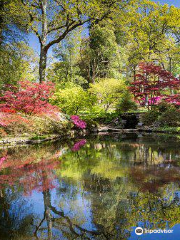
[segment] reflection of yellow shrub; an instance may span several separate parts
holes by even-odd
[[[100,161],[98,165],[94,167],[91,171],[91,174],[95,174],[99,175],[104,178],[108,178],[109,179],[114,180],[118,177],[123,177],[125,176],[127,171],[126,168],[123,168],[119,166],[113,162],[107,161]]]
[[[61,159],[62,163],[61,165],[61,169],[58,170],[57,175],[60,175],[61,177],[65,177],[73,179],[74,181],[78,181],[82,179],[83,179],[85,173],[89,171],[90,169],[91,175],[99,175],[100,177],[107,178],[111,180],[115,180],[118,177],[122,177],[126,176],[127,170],[124,166],[123,169],[116,161],[112,161],[108,159],[105,157],[103,161],[99,159],[103,156],[100,152],[96,152],[96,158],[92,160],[93,159],[86,160],[82,158],[79,162],[78,158],[70,153],[66,157]]]

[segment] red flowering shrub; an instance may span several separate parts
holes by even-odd
[[[71,118],[72,121],[75,126],[81,129],[85,129],[86,127],[86,122],[80,119],[80,117],[76,115],[72,115]]]
[[[68,123],[67,119],[60,113],[59,109],[55,106],[51,105],[48,101],[52,94],[53,94],[54,86],[52,83],[43,83],[41,84],[27,81],[25,82],[20,82],[18,87],[12,87],[8,86],[6,91],[1,90],[0,95],[0,136],[3,137],[6,133],[9,134],[16,135],[37,134],[37,135],[62,133],[62,129],[64,129],[67,127]]]
[[[21,116],[22,115],[14,114],[6,113],[2,112],[1,114],[0,112],[0,126],[5,127],[7,127],[11,125],[12,124],[19,124],[17,123],[25,124],[29,124],[33,123],[26,118]]]
[[[57,112],[58,111],[57,107],[53,106],[49,103],[48,104],[48,100],[52,93],[55,86],[51,83],[33,83],[28,81],[24,81],[19,83],[19,88],[15,88],[2,92],[1,91],[0,104],[0,111],[3,112],[10,113],[23,112],[29,114],[38,114],[42,113],[53,114],[53,112]]]
[[[135,100],[139,102],[141,104],[139,105],[148,106],[156,105],[158,104],[163,100],[178,106],[180,105],[180,96],[179,94],[173,95],[172,93],[169,97],[168,91],[169,93],[175,90],[179,90],[180,88],[180,80],[176,78],[169,72],[163,69],[159,66],[157,66],[152,63],[141,63],[139,66],[139,72],[136,76],[135,80],[130,88],[131,92],[134,94]]]

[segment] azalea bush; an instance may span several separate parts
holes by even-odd
[[[74,126],[81,129],[85,129],[86,127],[86,122],[80,119],[80,117],[76,115],[72,115],[74,116],[71,116],[71,121],[73,122]]]
[[[1,91],[0,104],[0,136],[2,137],[8,135],[18,136],[27,135],[60,134],[65,130],[69,128],[69,122],[65,116],[59,112],[58,107],[54,106],[49,103],[49,99],[52,95],[54,90],[54,85],[51,83],[32,83],[28,81],[20,82],[18,87],[8,85],[6,91]]]
[[[34,83],[27,81],[23,81],[25,82],[19,82],[19,86],[17,87],[12,87],[14,88],[9,87],[9,89],[1,92],[0,103],[0,111],[2,112],[11,113],[15,113],[20,112],[28,114],[43,114],[41,113],[49,114],[53,114],[53,113],[58,111],[57,107],[51,105],[48,101],[52,94],[54,89],[54,85],[51,83]]]

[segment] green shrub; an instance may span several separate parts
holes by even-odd
[[[97,123],[107,123],[107,124],[111,122],[116,118],[119,117],[120,113],[118,112],[106,112],[101,108],[97,106],[95,106],[89,111],[87,111],[80,114],[82,115],[80,115],[82,119],[86,121],[86,119],[88,120],[92,120],[96,122]]]
[[[171,106],[171,107],[167,109],[164,113],[161,114],[158,120],[160,124],[160,126],[163,126],[176,127],[180,126],[180,111],[178,110],[173,106]]]
[[[117,112],[111,112],[113,113],[106,112],[102,112],[95,118],[93,119],[99,123],[105,123],[107,124],[112,122],[115,118],[119,117],[119,113]]]
[[[67,114],[71,115],[75,115],[80,113],[79,112],[91,107],[93,103],[94,99],[93,96],[92,96],[80,86],[76,85],[70,85],[72,86],[67,86],[66,88],[58,90],[54,95],[51,100],[51,104],[52,103],[58,106],[61,110]]]
[[[108,79],[102,79],[95,83],[96,84],[91,84],[90,87],[89,92],[96,97],[96,104],[101,107],[104,111],[105,112],[107,112],[112,109],[116,109],[115,108],[117,104],[120,100],[122,98],[122,94],[127,90],[127,86],[125,84],[123,80],[114,79],[110,79],[106,78]]]
[[[142,115],[142,119],[141,119],[143,123],[143,124],[148,126],[153,124],[154,122],[158,120],[159,114],[160,113],[156,110],[151,110]]]
[[[92,119],[90,115],[88,116],[83,116],[80,118],[86,122],[86,129],[91,130],[95,129],[96,127],[97,129],[98,123],[94,120]]]
[[[156,108],[150,111],[149,111],[142,116],[142,121],[145,125],[149,126],[148,125],[158,124],[158,126],[165,127],[176,127],[180,126],[180,111],[174,106],[164,102],[163,102],[156,107]]]
[[[116,111],[121,112],[126,112],[132,110],[137,110],[137,104],[136,104],[134,100],[133,102],[133,97],[131,93],[129,91],[125,91],[127,92],[123,93],[119,102],[116,107]]]
[[[159,103],[157,107],[156,107],[160,114],[166,112],[170,107],[171,109],[172,105],[166,102],[161,102],[160,105]]]

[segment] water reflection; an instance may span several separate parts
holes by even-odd
[[[139,239],[134,233],[133,227],[140,226],[150,229],[165,228],[173,228],[176,224],[176,231],[170,236],[155,235],[156,239],[177,239],[174,234],[180,234],[180,212],[180,153],[179,146],[180,142],[170,138],[158,136],[143,136],[129,135],[123,136],[118,135],[112,136],[106,136],[92,137],[88,139],[80,139],[75,142],[62,143],[58,142],[44,145],[4,149],[0,150],[0,239],[13,239],[17,240],[34,239],[128,239]],[[141,239],[149,239],[147,235],[143,235]]]

